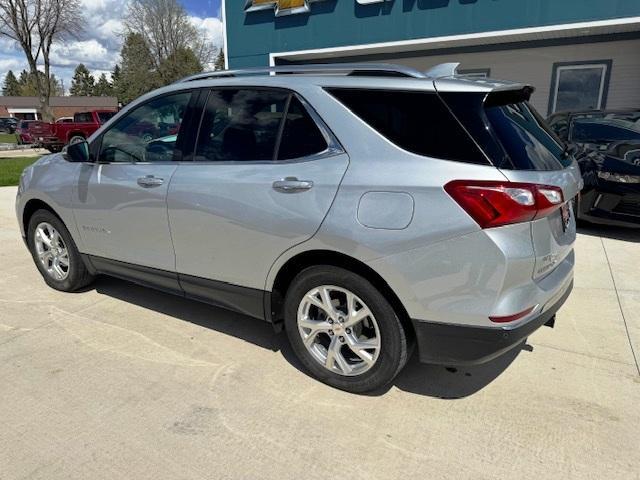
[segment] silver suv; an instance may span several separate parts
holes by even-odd
[[[533,89],[527,85],[461,77],[447,64],[427,73],[393,65],[340,64],[200,74],[144,96],[124,109],[88,140],[68,147],[64,153],[45,156],[22,174],[16,207],[22,234],[46,283],[57,290],[72,291],[88,285],[97,274],[111,275],[263,319],[286,331],[293,349],[306,368],[321,381],[351,392],[372,391],[390,383],[406,363],[415,343],[422,362],[456,366],[485,362],[516,346],[541,325],[550,323],[572,289],[575,231],[570,204],[581,188],[578,166],[528,102]]]

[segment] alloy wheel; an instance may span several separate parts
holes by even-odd
[[[364,302],[351,291],[337,286],[323,285],[311,290],[304,295],[299,305],[297,316],[298,330],[304,345],[313,358],[331,372],[346,376],[354,376],[363,374],[374,366],[379,356],[381,343],[379,327],[373,314]]]
[[[57,281],[63,281],[68,277],[70,264],[68,249],[58,231],[50,224],[45,221],[37,225],[34,235],[34,242],[37,256],[40,263],[51,278]]]

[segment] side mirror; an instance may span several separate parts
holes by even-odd
[[[74,143],[67,146],[64,155],[66,160],[71,162],[80,163],[85,163],[91,161],[90,156],[89,145],[85,140],[80,142]]]

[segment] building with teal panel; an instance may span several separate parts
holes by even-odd
[[[558,111],[594,108],[623,109],[640,107],[640,0],[224,0],[225,44],[228,68],[238,68],[297,63],[354,62],[391,62],[426,70],[440,62],[461,62],[461,73],[521,81],[533,84],[537,88],[532,101],[541,112],[548,114]]]

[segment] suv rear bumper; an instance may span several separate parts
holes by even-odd
[[[524,323],[513,327],[489,328],[436,323],[412,319],[414,327],[419,351],[420,362],[425,363],[452,366],[472,365],[485,363],[494,359],[515,347],[552,318],[568,298],[573,288],[572,280],[557,301],[545,309],[536,317]]]

